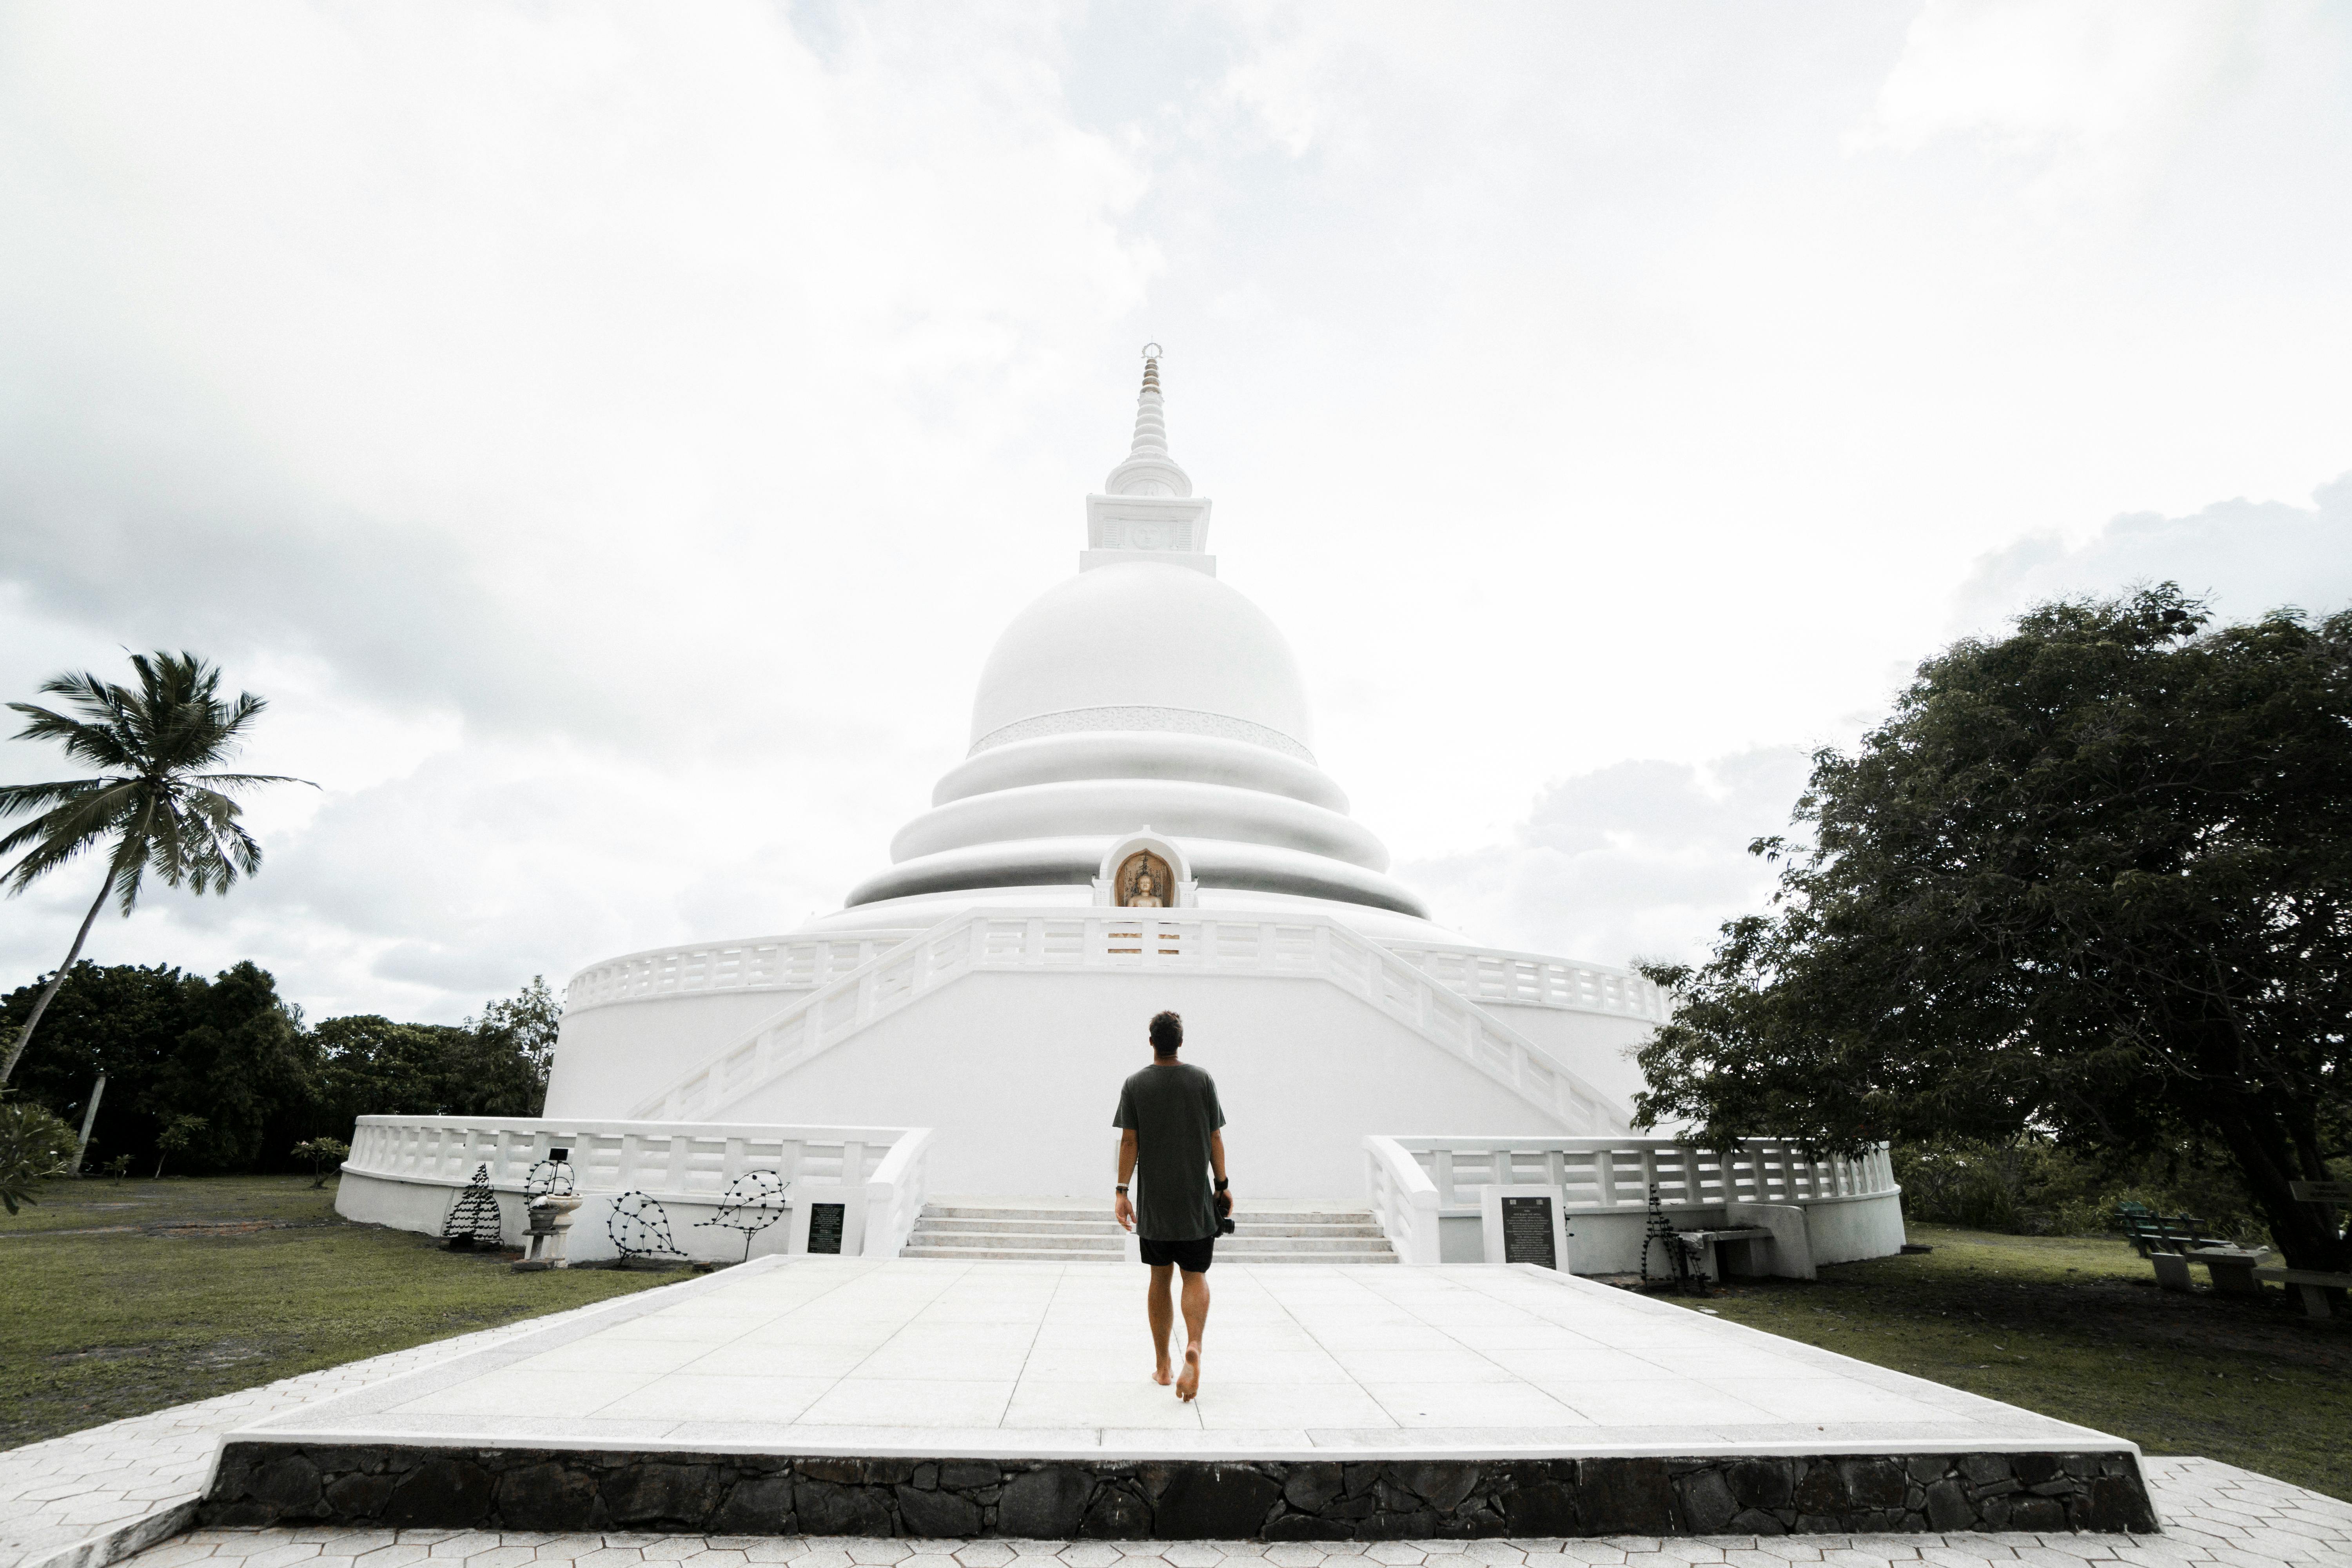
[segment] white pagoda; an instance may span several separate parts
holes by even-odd
[[[929,1126],[932,1187],[969,1194],[1098,1194],[1109,1181],[1117,1086],[1144,1059],[1145,1021],[1164,1007],[1185,1016],[1188,1058],[1219,1079],[1237,1189],[1263,1196],[1360,1197],[1367,1134],[1441,1132],[1586,1138],[1624,1136],[1639,1077],[1629,1052],[1664,1014],[1657,989],[1622,969],[1483,947],[1436,923],[1317,759],[1299,671],[1280,629],[1218,575],[1208,548],[1212,505],[1169,453],[1156,350],[1149,348],[1131,449],[1087,503],[1080,568],[1013,618],[981,669],[967,752],[890,844],[891,865],[853,888],[843,909],[790,933],[635,952],[589,966],[572,980],[546,1110],[548,1118],[742,1124]]]

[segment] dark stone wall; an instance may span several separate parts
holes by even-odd
[[[1659,1458],[1601,1458],[1430,1462],[933,1460],[236,1442],[228,1445],[199,1516],[205,1525],[337,1524],[958,1538],[1340,1540],[1996,1531],[2154,1532],[2157,1521],[2133,1456],[2122,1452]]]

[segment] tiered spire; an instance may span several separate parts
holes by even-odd
[[[1192,491],[1189,477],[1171,458],[1167,443],[1163,400],[1159,379],[1160,345],[1156,342],[1144,345],[1145,363],[1131,450],[1129,458],[1111,472],[1106,482],[1106,493],[1114,496],[1189,497]]]

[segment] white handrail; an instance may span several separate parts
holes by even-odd
[[[866,1230],[861,1252],[867,1258],[897,1258],[918,1221],[927,1195],[929,1156],[934,1142],[933,1129],[912,1129],[893,1146],[866,1182]]]
[[[1390,942],[1383,946],[1472,1001],[1546,1007],[1633,1017],[1662,1023],[1671,1017],[1671,1000],[1662,989],[1640,974],[1603,966],[1500,950]]]
[[[1590,1213],[1643,1208],[1654,1184],[1662,1208],[1717,1207],[1727,1202],[1800,1204],[1900,1193],[1884,1145],[1856,1159],[1811,1157],[1797,1143],[1776,1140],[1744,1141],[1727,1152],[1695,1147],[1666,1139],[1429,1136],[1398,1135],[1384,1141],[1394,1143],[1432,1182],[1439,1209],[1454,1213],[1476,1212],[1481,1185],[1531,1184],[1560,1186],[1569,1212]]]
[[[1509,1088],[1575,1134],[1604,1134],[1625,1127],[1621,1108],[1542,1047],[1420,968],[1328,916],[1304,915],[1282,920],[1208,916],[1191,910],[1147,911],[1105,910],[1027,913],[975,910],[909,939],[831,983],[794,1000],[710,1058],[637,1105],[637,1115],[677,1121],[712,1114],[943,984],[976,971],[1162,970],[1295,977],[1335,984],[1441,1048]]]
[[[834,936],[776,936],[676,946],[626,954],[582,969],[566,984],[566,1014],[622,1002],[710,992],[811,990],[858,967],[917,933],[907,930],[861,931]]]
[[[1394,1139],[1374,1135],[1365,1138],[1370,1206],[1375,1219],[1401,1261],[1408,1265],[1435,1265],[1441,1261],[1438,1190],[1414,1159]]]

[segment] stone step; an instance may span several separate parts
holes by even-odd
[[[1121,1261],[1127,1257],[1126,1237],[1101,1205],[1090,1204],[927,1204],[901,1255],[911,1258],[1063,1261]],[[1237,1214],[1235,1234],[1220,1238],[1220,1251],[1237,1263],[1395,1264],[1396,1257],[1367,1210],[1246,1209]]]
[[[1108,1216],[1097,1215],[1081,1221],[1009,1215],[983,1217],[950,1217],[926,1213],[918,1221],[919,1228],[946,1234],[961,1232],[1019,1230],[1051,1235],[1065,1234],[1114,1236],[1120,1234],[1118,1226]]]
[[[1124,1250],[1101,1253],[1028,1249],[1012,1246],[986,1247],[908,1245],[898,1255],[904,1258],[951,1260],[1009,1260],[1068,1263],[1125,1262]],[[1229,1261],[1255,1266],[1270,1265],[1370,1266],[1395,1265],[1398,1261],[1392,1251],[1355,1255],[1303,1252],[1254,1253],[1233,1256]]]
[[[1013,1260],[1052,1262],[1123,1262],[1123,1253],[1108,1251],[1098,1254],[1045,1250],[1032,1250],[1014,1247],[930,1247],[910,1245],[902,1248],[900,1258],[918,1258],[979,1260]]]
[[[943,1232],[919,1225],[909,1237],[910,1244],[930,1246],[1013,1246],[1038,1250],[1072,1251],[1124,1250],[1124,1237],[1118,1233],[1104,1236],[1060,1236],[1007,1227],[1003,1229]],[[1306,1237],[1236,1235],[1218,1238],[1221,1248],[1242,1252],[1386,1253],[1391,1250],[1385,1240],[1376,1237]]]
[[[1023,1223],[1058,1224],[1102,1223],[1110,1221],[1108,1205],[1046,1208],[1043,1207],[926,1205],[922,1219],[974,1219]],[[1339,1226],[1367,1227],[1377,1233],[1377,1225],[1369,1210],[1278,1210],[1246,1208],[1235,1213],[1236,1223],[1243,1226],[1291,1225],[1318,1227]]]
[[[1338,1254],[1364,1253],[1389,1253],[1391,1249],[1383,1238],[1343,1237],[1322,1238],[1282,1237],[1251,1237],[1238,1234],[1218,1238],[1219,1249],[1248,1253],[1269,1252],[1310,1252]]]
[[[1103,1235],[1060,1235],[1028,1229],[1009,1227],[940,1234],[919,1223],[909,1238],[911,1243],[929,1246],[1013,1246],[1034,1250],[1053,1251],[1118,1251],[1121,1248],[1117,1231]]]
[[[1044,1220],[1013,1216],[984,1218],[947,1218],[926,1214],[919,1220],[918,1228],[921,1233],[942,1235],[1016,1232],[1044,1236],[1080,1236],[1116,1237],[1122,1234],[1114,1221],[1098,1218],[1086,1221]],[[1262,1222],[1253,1218],[1240,1218],[1236,1225],[1236,1235],[1247,1237],[1292,1237],[1320,1239],[1340,1237],[1381,1240],[1379,1226],[1370,1223],[1319,1225]]]

